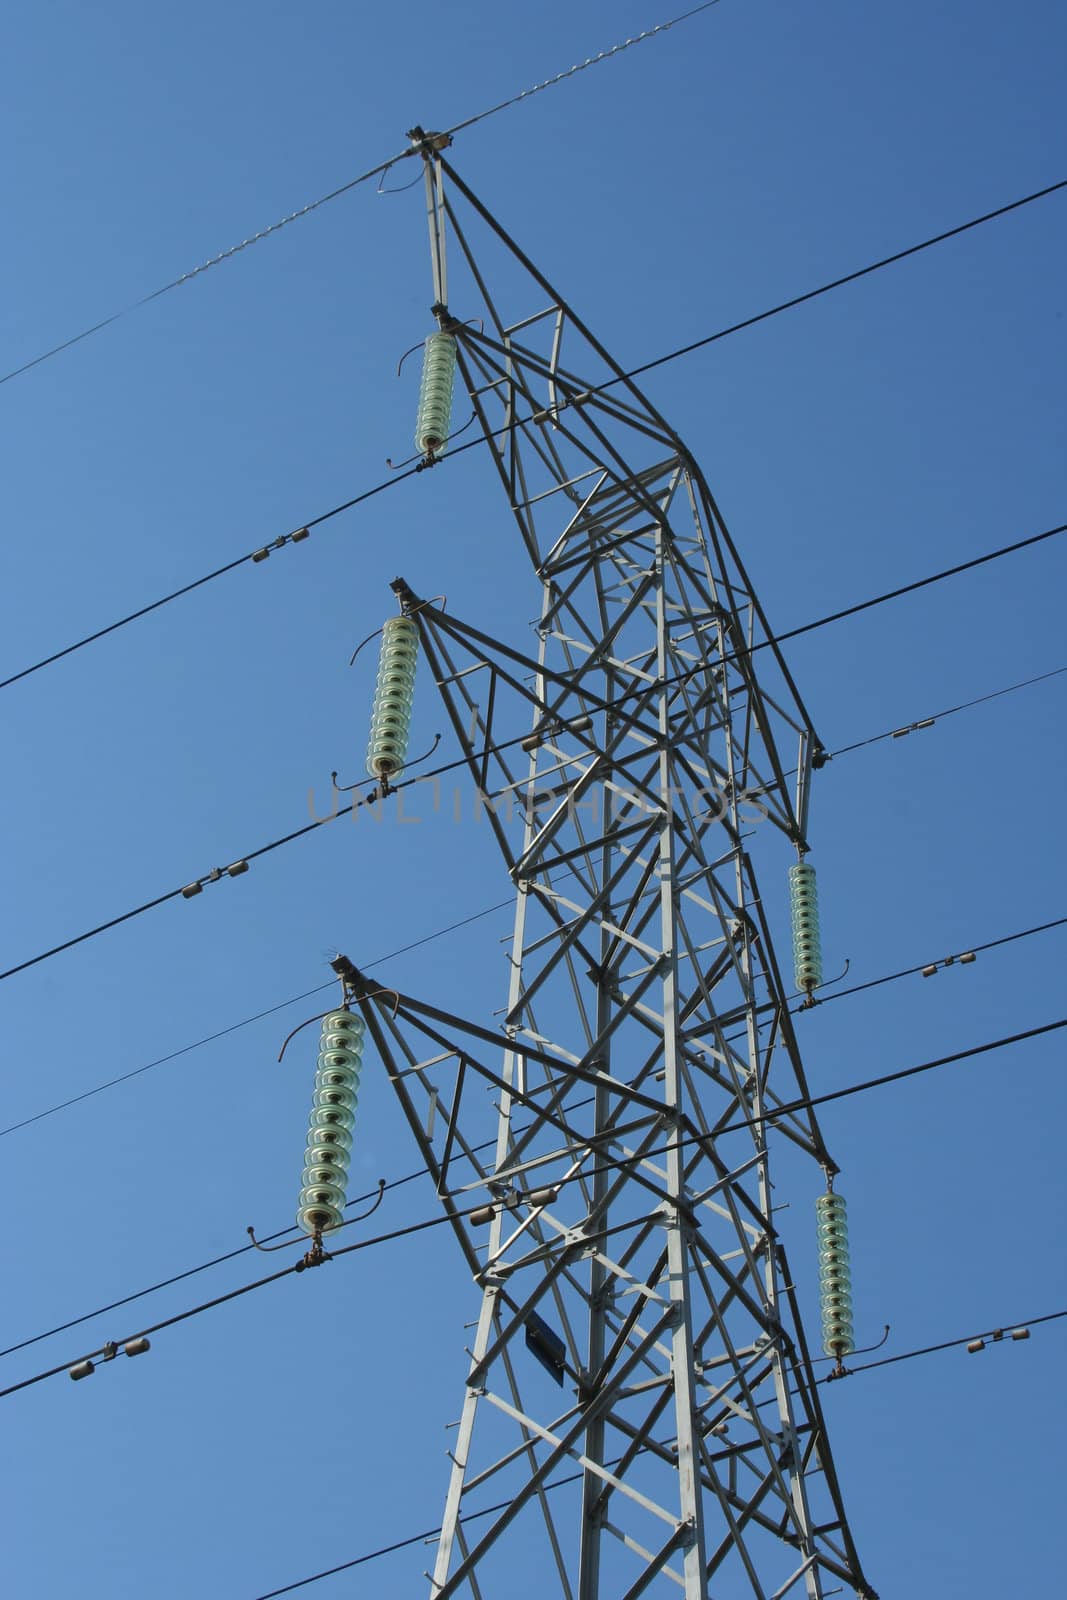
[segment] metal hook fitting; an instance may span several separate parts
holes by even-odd
[[[363,639],[351,656],[348,664],[351,667],[362,650],[369,642],[383,632],[383,627],[379,627],[369,634]]]
[[[302,1242],[299,1238],[272,1245],[263,1244],[256,1239],[253,1225],[248,1225],[246,1229],[252,1244],[259,1251],[267,1253],[289,1248]]]
[[[442,457],[445,449],[441,448],[425,453],[418,451],[395,464],[390,456],[384,459],[390,471],[399,471],[419,462],[422,467],[435,465]],[[473,411],[462,427],[449,433],[449,442],[459,437],[475,422],[477,413]],[[401,360],[401,363],[413,352],[409,350]]]
[[[374,787],[368,797],[368,803],[372,803],[377,798],[386,798],[393,790],[386,775],[377,781],[365,779],[359,780],[350,785],[342,786],[337,783],[337,774],[336,769],[331,775],[332,789],[338,793],[348,793],[373,783]],[[413,760],[405,760],[403,766],[404,770],[417,766],[431,757],[435,752],[441,740],[441,735],[437,734],[428,750]]]
[[[816,987],[821,990],[840,982],[846,977],[850,969],[850,960],[846,959],[842,972],[832,979],[828,979]],[[806,997],[798,1009],[803,1010],[812,1009],[822,1002],[815,998],[815,990],[807,991]]]
[[[439,600],[444,607],[448,597],[442,594],[420,602],[408,610],[401,608],[401,615],[413,616],[421,609]],[[350,668],[365,646],[384,631],[384,625],[366,636],[360,643],[350,657],[348,664]]]
[[[318,1229],[312,1236],[312,1243],[301,1263],[297,1266],[296,1270],[302,1270],[308,1266],[318,1265],[322,1260],[331,1259],[322,1242],[322,1230]],[[368,1209],[351,1218],[347,1218],[340,1226],[344,1227],[352,1223],[364,1220],[375,1212],[382,1202],[387,1186],[387,1180],[381,1177],[378,1181],[378,1192],[373,1202]],[[269,1253],[301,1245],[303,1240],[298,1238],[271,1245],[263,1244],[256,1239],[253,1226],[249,1225],[246,1230],[255,1248],[265,1253]]]
[[[846,1368],[841,1356],[816,1357],[814,1362],[834,1361],[835,1365],[824,1381],[830,1381],[852,1375],[851,1369]],[[852,1356],[871,1353],[880,1349],[886,1344],[890,1334],[890,1325],[886,1324],[881,1338],[875,1343],[866,1347],[861,1347],[851,1352]]]
[[[346,1219],[343,1226],[366,1219],[376,1211],[382,1202],[387,1186],[387,1180],[379,1177],[378,1184],[378,1195],[368,1209],[354,1217]]]
[[[280,1063],[289,1044],[298,1032],[313,1022],[320,1021],[331,1012],[342,1009],[347,1010],[347,987],[343,976],[341,979],[343,991],[346,997],[340,1007],[332,1006],[306,1019],[295,1027],[286,1037],[277,1058]]]

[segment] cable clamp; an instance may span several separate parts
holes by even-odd
[[[439,152],[450,147],[453,142],[451,134],[444,132],[426,132],[418,124],[408,131],[406,136],[424,153]]]
[[[307,537],[309,531],[305,528],[291,535],[283,535],[278,537],[268,545],[264,546],[253,552],[251,558],[254,563],[259,563],[268,559],[271,551],[281,549],[289,542],[290,538],[294,540],[301,537]]]

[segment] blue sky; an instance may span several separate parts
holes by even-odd
[[[1052,4],[723,1],[711,11],[473,129],[455,143],[454,163],[623,363],[631,366],[1067,175],[1062,129],[1063,10]],[[356,190],[0,389],[4,446],[0,677],[377,483],[411,447],[417,369],[397,360],[433,327],[421,190],[381,196]],[[309,799],[362,770],[374,664],[348,655],[391,611],[395,573],[491,632],[524,631],[538,595],[486,458],[475,450],[4,692],[5,968],[236,858],[307,820]],[[529,7],[193,4],[176,9],[41,3],[9,26],[0,105],[6,149],[0,343],[5,372],[401,149],[409,125],[445,126],[671,15],[669,0]],[[438,1523],[476,1293],[443,1231],[357,1255],[159,1334],[149,1355],[73,1386],[63,1375],[4,1400],[7,1594],[246,1598]],[[700,460],[774,626],[784,629],[1063,521],[1065,199],[1056,196],[655,372],[647,390]],[[469,806],[412,824],[339,821],[188,902],[178,900],[0,984],[5,1127],[322,982],[338,947],[363,964],[508,896],[494,848]],[[7,1346],[228,1250],[292,1220],[314,1063],[313,1040],[274,1057],[307,1001],[0,1140]],[[830,1107],[823,1118],[850,1205],[860,1343],[892,1324],[891,1353],[1065,1307],[1062,1036],[1056,1034]],[[1061,677],[831,763],[815,784],[811,831],[822,896],[825,966],[860,982],[1063,916]],[[1046,1588],[1061,1559],[1057,1395],[1064,1322],[1021,1344],[909,1361],[825,1390],[835,1455],[866,1570],[879,1592],[979,1599]],[[1062,665],[1064,549],[1057,540],[795,642],[788,661],[831,750]],[[830,1089],[1055,1019],[1063,930],[816,1010],[797,1024],[813,1089]],[[486,1020],[505,997],[505,909],[383,967],[397,984]],[[238,1285],[269,1262],[249,1256],[0,1360],[0,1388]],[[386,1084],[366,1074],[352,1192],[419,1165]],[[419,1546],[307,1590],[317,1596],[421,1594],[432,1551]],[[814,1175],[784,1164],[786,1241],[815,1326]],[[428,1183],[391,1192],[374,1220],[385,1230],[433,1214]],[[767,845],[772,925],[786,939],[785,859]],[[424,681],[414,743],[444,727]]]

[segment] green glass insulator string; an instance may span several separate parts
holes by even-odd
[[[383,628],[379,669],[375,692],[366,767],[372,777],[387,779],[396,778],[402,771],[408,748],[418,649],[418,629],[409,617],[397,616],[388,620]]]
[[[822,984],[823,975],[817,889],[815,870],[811,864],[801,860],[790,868],[789,881],[794,960],[795,986],[809,995]]]
[[[312,1238],[341,1225],[346,1198],[352,1139],[361,1070],[365,1025],[362,1019],[341,1008],[322,1018],[319,1053],[297,1216],[298,1226]]]
[[[816,1200],[820,1278],[820,1301],[822,1321],[823,1347],[826,1354],[840,1361],[855,1350],[846,1207],[844,1197],[834,1192],[827,1192]]]
[[[432,460],[442,454],[448,441],[457,350],[454,335],[439,331],[426,338],[420,387],[415,438],[416,449]]]

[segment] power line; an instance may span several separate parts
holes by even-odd
[[[205,883],[218,883],[225,877],[237,877],[239,871],[244,873],[250,863],[302,838],[327,824],[357,811],[360,804],[357,793],[349,805],[324,818],[318,818],[277,838],[239,858],[228,867],[215,867],[202,878],[197,878],[192,882],[143,902],[138,906],[91,928],[45,950],[15,965],[0,973],[0,983],[50,958],[98,936],[138,917],[181,896],[188,899],[199,893]],[[978,555],[967,562],[962,562],[931,575],[887,592],[830,614],[772,638],[768,638],[744,650],[745,656],[751,656],[758,650],[765,650],[766,646],[813,632],[862,611],[869,611],[872,606],[884,605],[889,600],[899,600],[902,596],[948,578],[954,578],[976,566],[982,566],[986,562],[992,562],[1002,555],[1010,555],[1067,530],[1067,522],[1056,528],[1049,528],[1043,533],[1038,533],[982,555]],[[392,786],[392,790],[402,790],[431,778],[440,778],[467,765],[466,754],[420,774],[417,778],[406,778]],[[664,687],[686,682],[704,670],[703,664],[664,680]],[[515,734],[515,739],[505,739],[487,754],[498,754],[504,750],[513,749],[526,738],[526,734]],[[375,779],[367,779],[361,787],[376,787]],[[724,662],[736,661],[737,655],[723,657]]]
[[[189,1269],[184,1270],[156,1283],[73,1318],[46,1331],[30,1337],[0,1351],[1,1359],[98,1317],[119,1309],[151,1294],[165,1289],[250,1252],[256,1247],[250,1242]],[[427,1169],[423,1167],[396,1179],[386,1182],[383,1193],[405,1185],[424,1175]],[[262,1237],[259,1243],[270,1244],[298,1231],[295,1224]],[[379,1191],[375,1189],[346,1202],[346,1210],[375,1198]]]
[[[113,1301],[0,1351],[0,1359],[117,1309],[246,1254],[257,1246],[249,1243]],[[383,1181],[380,1193],[390,1192],[428,1174],[428,1168],[422,1166],[398,1178]],[[297,1226],[293,1224],[261,1237],[258,1243],[269,1245],[299,1232]],[[345,1203],[345,1211],[365,1203],[379,1195],[379,1188],[354,1197]],[[495,1136],[471,1147],[474,1154],[495,1146]],[[591,1103],[591,1099],[574,1102],[573,1110]],[[524,1130],[516,1128],[517,1135]]]
[[[274,1600],[317,1582],[438,1536],[442,1529],[438,1526],[406,1537],[257,1596],[255,1600]],[[905,1352],[896,1356],[850,1368],[847,1376],[894,1362],[903,1362],[970,1343],[979,1338],[991,1338],[1002,1329],[986,1333],[966,1335],[938,1344]],[[1040,1316],[1002,1324],[1002,1328],[1034,1327],[1067,1317],[1067,1309]],[[502,1511],[510,1502],[504,1501],[463,1516],[459,1520],[465,1524]],[[544,1484],[546,1492],[580,1480],[585,1475],[579,1471]],[[816,1381],[823,1383],[831,1381],[832,1374]]]
[[[815,1096],[804,1097],[776,1106],[773,1110],[727,1124],[719,1132],[718,1136],[768,1123],[774,1124],[779,1118],[927,1073],[936,1069],[1051,1033],[1067,1026],[1067,1017],[1027,1030],[906,1068],[901,1069]],[[695,1142],[683,1139],[680,1144]]]
[[[0,1359],[152,1294],[247,1253],[255,1246],[244,1245],[86,1313],[80,1315],[39,1334],[30,1337],[0,1351]],[[193,1044],[159,1060],[166,1061],[271,1014],[288,1005],[334,986],[335,979],[328,983],[306,992]],[[974,954],[982,953],[1037,934],[1067,925],[1067,916],[989,941],[966,947]],[[823,1004],[921,972],[924,965],[917,965],[824,996],[817,1004]],[[427,1174],[428,1169],[424,1166],[384,1183],[386,1192],[405,1185]],[[295,1224],[265,1236],[260,1242],[268,1244],[297,1232]],[[74,1102],[64,1103],[14,1126],[20,1127],[49,1115]],[[362,1204],[373,1198],[376,1191],[370,1191],[347,1202],[346,1209]],[[405,951],[453,930],[445,928],[416,942],[413,946],[404,947]],[[486,909],[456,926],[462,926],[501,907],[509,901]],[[473,1147],[475,1152],[488,1148],[495,1143],[495,1137]],[[365,965],[365,970],[393,957],[384,957]],[[135,1074],[129,1074],[113,1082],[124,1081]],[[110,1086],[106,1083],[90,1094]],[[575,1102],[574,1110],[585,1102]],[[4,1133],[14,1130],[5,1128]]]
[[[831,751],[821,751],[815,765],[821,767],[836,758],[879,743],[899,739],[915,731],[926,730],[951,716],[1052,679],[1067,672],[1067,665],[1034,676],[953,706],[929,713],[906,724],[897,724],[891,728]],[[794,776],[799,770],[797,766],[783,770],[782,777]],[[756,798],[750,791],[750,798]],[[736,660],[735,656],[726,659]]]
[[[33,1115],[0,1129],[0,1138],[8,1135],[154,1069],[248,1026],[294,1004],[336,987],[336,977],[324,982],[158,1058],[108,1080]],[[510,897],[484,908],[434,931],[366,964],[368,970],[467,926],[497,911],[514,905]]]
[[[139,1291],[134,1292],[95,1310],[81,1315],[42,1333],[23,1340],[12,1346],[0,1351],[0,1359],[80,1324],[144,1297],[244,1254],[254,1247],[250,1245],[245,1245],[223,1255],[181,1272]],[[976,954],[1067,924],[1067,917],[980,944],[968,947]],[[923,966],[916,966],[825,996],[818,1004],[824,1004],[857,992],[921,972]],[[388,1181],[385,1186],[387,1191],[403,1186],[426,1174],[429,1169],[421,1167],[401,1177]],[[294,1225],[267,1235],[261,1242],[271,1243],[297,1231]],[[373,1191],[356,1197],[347,1203],[347,1208],[364,1203],[373,1197]],[[475,1151],[487,1148],[496,1140],[490,1139],[475,1147]],[[265,1016],[282,1007],[275,1007],[258,1015]],[[497,906],[486,910],[482,915],[501,907]],[[335,979],[328,984],[320,987],[332,987]],[[373,965],[390,958],[385,956]],[[426,943],[426,939],[415,942],[419,944]],[[301,995],[293,999],[301,999],[307,996]],[[239,1022],[234,1028],[244,1025]],[[440,935],[436,934],[427,937],[432,938]],[[232,1027],[224,1032],[234,1031]],[[308,991],[309,995],[317,991]],[[259,1017],[247,1020],[254,1021]],[[578,1102],[575,1108],[582,1103]]]
[[[302,542],[313,529],[415,475],[422,467],[422,463],[402,471],[311,519],[301,527],[235,559],[191,582],[91,633],[0,681],[0,691],[169,604],[173,601],[248,563],[258,564],[273,552],[286,546]],[[456,448],[454,455],[470,445]]]
[[[1020,198],[835,279],[758,314],[680,348],[667,356],[657,358],[634,369],[624,376],[633,378],[652,370],[679,356],[701,349],[729,335],[756,325],[782,312],[806,303],[882,269],[963,234],[985,223],[1009,214],[1028,204],[1067,188],[1067,178]]]
[[[303,1260],[161,1320],[133,1334],[128,1334],[118,1341],[110,1341],[73,1362],[65,1362],[0,1390],[0,1399],[70,1370],[80,1360],[90,1360],[104,1355],[113,1344],[120,1347],[136,1338],[144,1338],[187,1321],[208,1311],[304,1270]],[[438,1216],[420,1221],[330,1252],[329,1260],[334,1260],[341,1256],[424,1231],[452,1220],[446,1212]]]
[[[250,1243],[172,1275],[168,1278],[69,1320],[46,1331],[30,1337],[0,1351],[0,1359],[120,1308],[248,1253],[256,1247]],[[382,1193],[390,1192],[428,1174],[428,1168],[422,1166],[398,1178],[383,1182]],[[258,1243],[270,1245],[300,1231],[293,1224],[261,1237]],[[376,1189],[354,1197],[345,1204],[346,1211],[374,1199],[380,1191]],[[471,1147],[473,1154],[494,1147],[496,1140],[494,1136]],[[575,1101],[572,1110],[591,1103],[591,1099]],[[516,1128],[517,1135],[524,1130]]]
[[[948,957],[943,957],[934,963],[926,962],[830,993],[815,1001],[818,1006],[926,971],[932,965],[939,967],[959,959],[959,951]],[[980,944],[965,946],[965,953],[977,955],[1041,933],[1067,925],[1067,917],[1063,917]]]
[[[972,1333],[902,1353],[859,1364],[849,1369],[845,1376],[923,1357],[972,1343],[977,1339],[998,1341],[1005,1329],[1030,1328],[1067,1317],[1067,1310],[1061,1310],[1040,1316],[1004,1322],[995,1328]],[[831,1374],[818,1381],[825,1383],[833,1379]]]
[[[833,1091],[784,1103],[765,1113],[728,1123],[717,1132],[715,1138],[763,1124],[775,1124],[781,1117],[900,1081],[1045,1035],[1067,1026],[1067,1017],[926,1062],[904,1068]],[[237,1288],[89,1352],[87,1356],[78,1356],[0,1390],[0,1399],[65,1372],[78,1362],[104,1354],[109,1348],[152,1335],[302,1270],[303,1261]],[[484,1201],[472,1206],[419,1221],[329,1252],[331,1260],[412,1235],[483,1209]],[[552,1186],[557,1190],[575,1182],[584,1183],[597,1174],[615,1172],[621,1163],[617,1160],[554,1179]],[[149,1289],[70,1322],[50,1332],[57,1332],[154,1291]],[[672,1140],[669,1149],[679,1149],[707,1143],[711,1135],[697,1133]],[[155,1288],[164,1287],[218,1263],[212,1262],[178,1275]],[[423,1174],[424,1168],[390,1184],[383,1183],[383,1188],[397,1187]],[[541,1162],[527,1161],[523,1170],[529,1172],[559,1156],[548,1155]],[[11,1349],[20,1349],[52,1335],[43,1333]],[[665,1148],[659,1151],[646,1151],[641,1162],[669,1153]],[[251,1248],[245,1245],[226,1256],[218,1258],[218,1262],[233,1258]],[[270,1236],[271,1240],[297,1230],[290,1228]],[[617,1229],[609,1227],[595,1237],[606,1237]],[[610,1131],[610,1142],[616,1143],[618,1135]],[[634,1224],[627,1222],[616,1226],[626,1229]]]
[[[351,803],[329,815],[312,821],[248,853],[226,868],[214,868],[203,877],[160,895],[32,957],[0,973],[0,982],[179,897],[190,898],[201,891],[204,884],[243,874],[250,863],[358,809],[358,792]],[[816,630],[843,619],[1043,541],[1067,530],[1066,523],[882,594],[745,648],[743,652],[723,657],[724,664],[738,659],[740,654],[751,656],[761,649]],[[397,792],[428,779],[443,776],[468,764],[463,755],[415,777],[404,779],[390,787]],[[683,683],[705,670],[703,663],[664,681],[665,688]],[[489,753],[501,753],[521,743],[527,734],[496,744]],[[376,780],[368,779],[360,787],[376,787]]]
[[[997,551],[991,552],[967,562],[920,580],[912,584],[890,592],[828,616],[784,634],[777,636],[775,640],[768,640],[753,647],[750,654],[772,642],[779,643],[783,641],[817,629],[830,623],[860,612],[871,607],[911,592],[917,589],[953,576],[997,558],[1002,555],[1013,553],[1030,545],[1039,542],[1067,530],[1067,523],[1029,538],[1004,547]],[[830,753],[827,759],[831,759],[875,743],[881,742],[930,725],[949,716],[1000,697],[1037,684],[1062,674],[1067,668],[1062,667],[1021,682],[976,698],[933,714],[904,727],[886,731],[850,745],[842,747],[835,751]],[[94,937],[97,933],[105,931],[130,917],[139,915],[144,911],[151,909],[168,899],[173,898],[183,891],[172,891],[171,893],[138,908],[115,921],[103,924],[89,933],[71,943],[82,942],[83,938]],[[679,675],[677,679],[669,680],[667,683],[682,682],[701,670],[701,668],[695,668],[689,672]],[[41,960],[50,955],[60,953],[64,948],[70,948],[69,944],[60,946],[42,956],[34,959]],[[73,1104],[78,1100],[100,1091],[92,1090],[85,1096],[78,1096],[62,1104]],[[26,1124],[20,1123],[11,1128],[0,1130],[0,1137]],[[0,975],[0,981],[22,969],[17,967]],[[276,843],[287,843],[293,838],[301,836],[299,832]],[[71,646],[67,651],[59,653],[61,656],[80,646]],[[448,769],[441,768],[436,775],[440,775]],[[344,815],[355,807],[347,807]],[[15,679],[7,679],[7,684],[16,681]],[[285,539],[275,542],[276,544],[285,543]],[[109,1087],[110,1083],[99,1086],[103,1088]],[[32,672],[37,668],[29,668],[26,672]],[[52,660],[58,659],[58,655],[47,659]],[[122,1081],[122,1078],[110,1081],[117,1082]],[[325,514],[329,516],[337,513],[333,512]],[[63,1109],[62,1105],[52,1109]],[[306,828],[300,832],[311,831]],[[500,745],[500,750],[507,747]],[[401,784],[394,787],[405,787]],[[116,624],[112,627],[120,626],[122,624]],[[729,657],[731,661],[737,657]],[[91,637],[101,637],[100,634]],[[324,820],[334,820],[332,817]],[[248,1020],[253,1021],[258,1019],[253,1018]],[[142,1068],[135,1071],[147,1070]],[[289,539],[295,537],[290,534]],[[38,665],[48,664],[43,662]],[[1,689],[5,684],[0,684]],[[46,1112],[41,1115],[51,1114]],[[283,1001],[283,1005],[289,1003]],[[212,1042],[209,1040],[200,1042]],[[195,1045],[188,1048],[196,1048]],[[35,964],[30,961],[29,965]],[[157,602],[161,604],[166,602]],[[463,763],[454,763],[458,765]],[[274,846],[264,848],[273,848]]]
[[[251,562],[261,561],[273,551],[303,540],[309,530],[403,482],[425,468],[422,462],[396,474],[308,521],[292,533],[282,535],[158,599],[93,632],[0,681],[0,691],[232,571]],[[587,396],[600,393],[623,381],[630,379],[827,293],[836,288],[928,248],[965,231],[1067,187],[1066,179],[911,247],[839,279],[830,282],[646,363],[586,391]],[[454,447],[433,463],[438,467],[487,442],[483,436]],[[518,426],[530,419],[517,419],[511,426]],[[495,430],[496,435],[507,431],[507,427]],[[563,410],[568,402],[562,401],[557,409]]]
[[[1046,681],[1067,672],[1067,665],[1057,668],[931,714],[902,727],[895,728],[845,746],[829,753],[829,759],[867,747],[876,743],[900,737],[943,720],[950,716]]]
[[[720,0],[707,0],[671,20],[648,29],[579,63],[487,110],[456,124],[448,130],[449,136],[456,134],[563,81],[624,51],[634,45],[642,42],[712,8]]]
[[[0,974],[0,982],[29,968],[179,897],[188,899],[201,892],[205,883],[222,881],[224,877],[235,877],[244,872],[250,863],[355,811],[361,804],[357,793],[351,803],[324,817],[316,819],[250,852],[226,868],[214,868],[205,876],[149,900],[7,970]],[[418,781],[444,775],[466,764],[464,755],[416,777],[391,784],[391,792],[401,791]],[[495,748],[502,751],[521,743],[525,735],[518,735],[513,739],[502,743]],[[361,787],[377,786],[376,779],[368,779]]]
[[[484,1515],[487,1513],[485,1512],[478,1512],[478,1515]],[[264,1280],[265,1283],[268,1280]],[[356,1563],[352,1563],[353,1566]],[[327,986],[322,986],[325,987],[329,987]],[[877,1363],[874,1364],[877,1365]],[[280,1592],[280,1590],[277,1591]],[[295,1587],[297,1586],[292,1586]]]
[[[433,1538],[440,1534],[441,1528],[437,1526],[382,1547],[259,1596],[257,1600],[272,1600],[323,1579],[365,1564],[400,1550]],[[504,1510],[510,1502],[504,1501],[461,1516],[458,1520],[464,1525]],[[578,1480],[583,1476],[583,1472],[576,1472],[543,1485],[546,1491],[560,1487]]]
[[[0,1129],[0,1138],[21,1130],[110,1089],[135,1079],[148,1072],[218,1040],[290,1006],[334,987],[337,980],[332,979],[299,993],[212,1033]],[[498,911],[513,906],[511,898],[492,904],[383,956],[362,964],[364,970],[368,970],[454,932]],[[817,1006],[922,972],[932,963],[924,961],[911,967],[825,994],[828,984],[815,990]],[[1060,918],[979,944],[970,944],[960,948],[976,955],[1066,925],[1067,918]],[[892,735],[880,735],[834,752],[835,757]],[[997,697],[989,694],[967,704],[972,705]],[[955,957],[939,957],[934,964],[940,966]],[[802,998],[799,991],[789,999]],[[807,1010],[807,1005],[794,1009]]]
[[[773,643],[782,643],[889,601],[915,592],[923,588],[971,570],[992,561],[1035,545],[1063,533],[1067,528],[1067,524],[1062,524],[940,571],[887,592],[869,600],[848,607],[778,635],[772,640],[763,641],[752,648],[752,653]]]
[[[382,177],[399,162],[419,153],[416,146],[408,146],[402,151],[308,203],[121,309],[0,376],[1,386],[78,344],[124,317],[146,306],[279,231],[291,223],[301,219],[376,177]],[[673,28],[718,4],[719,0],[706,1],[668,21],[658,24],[454,125],[444,132],[448,137],[465,130],[641,43]]]

